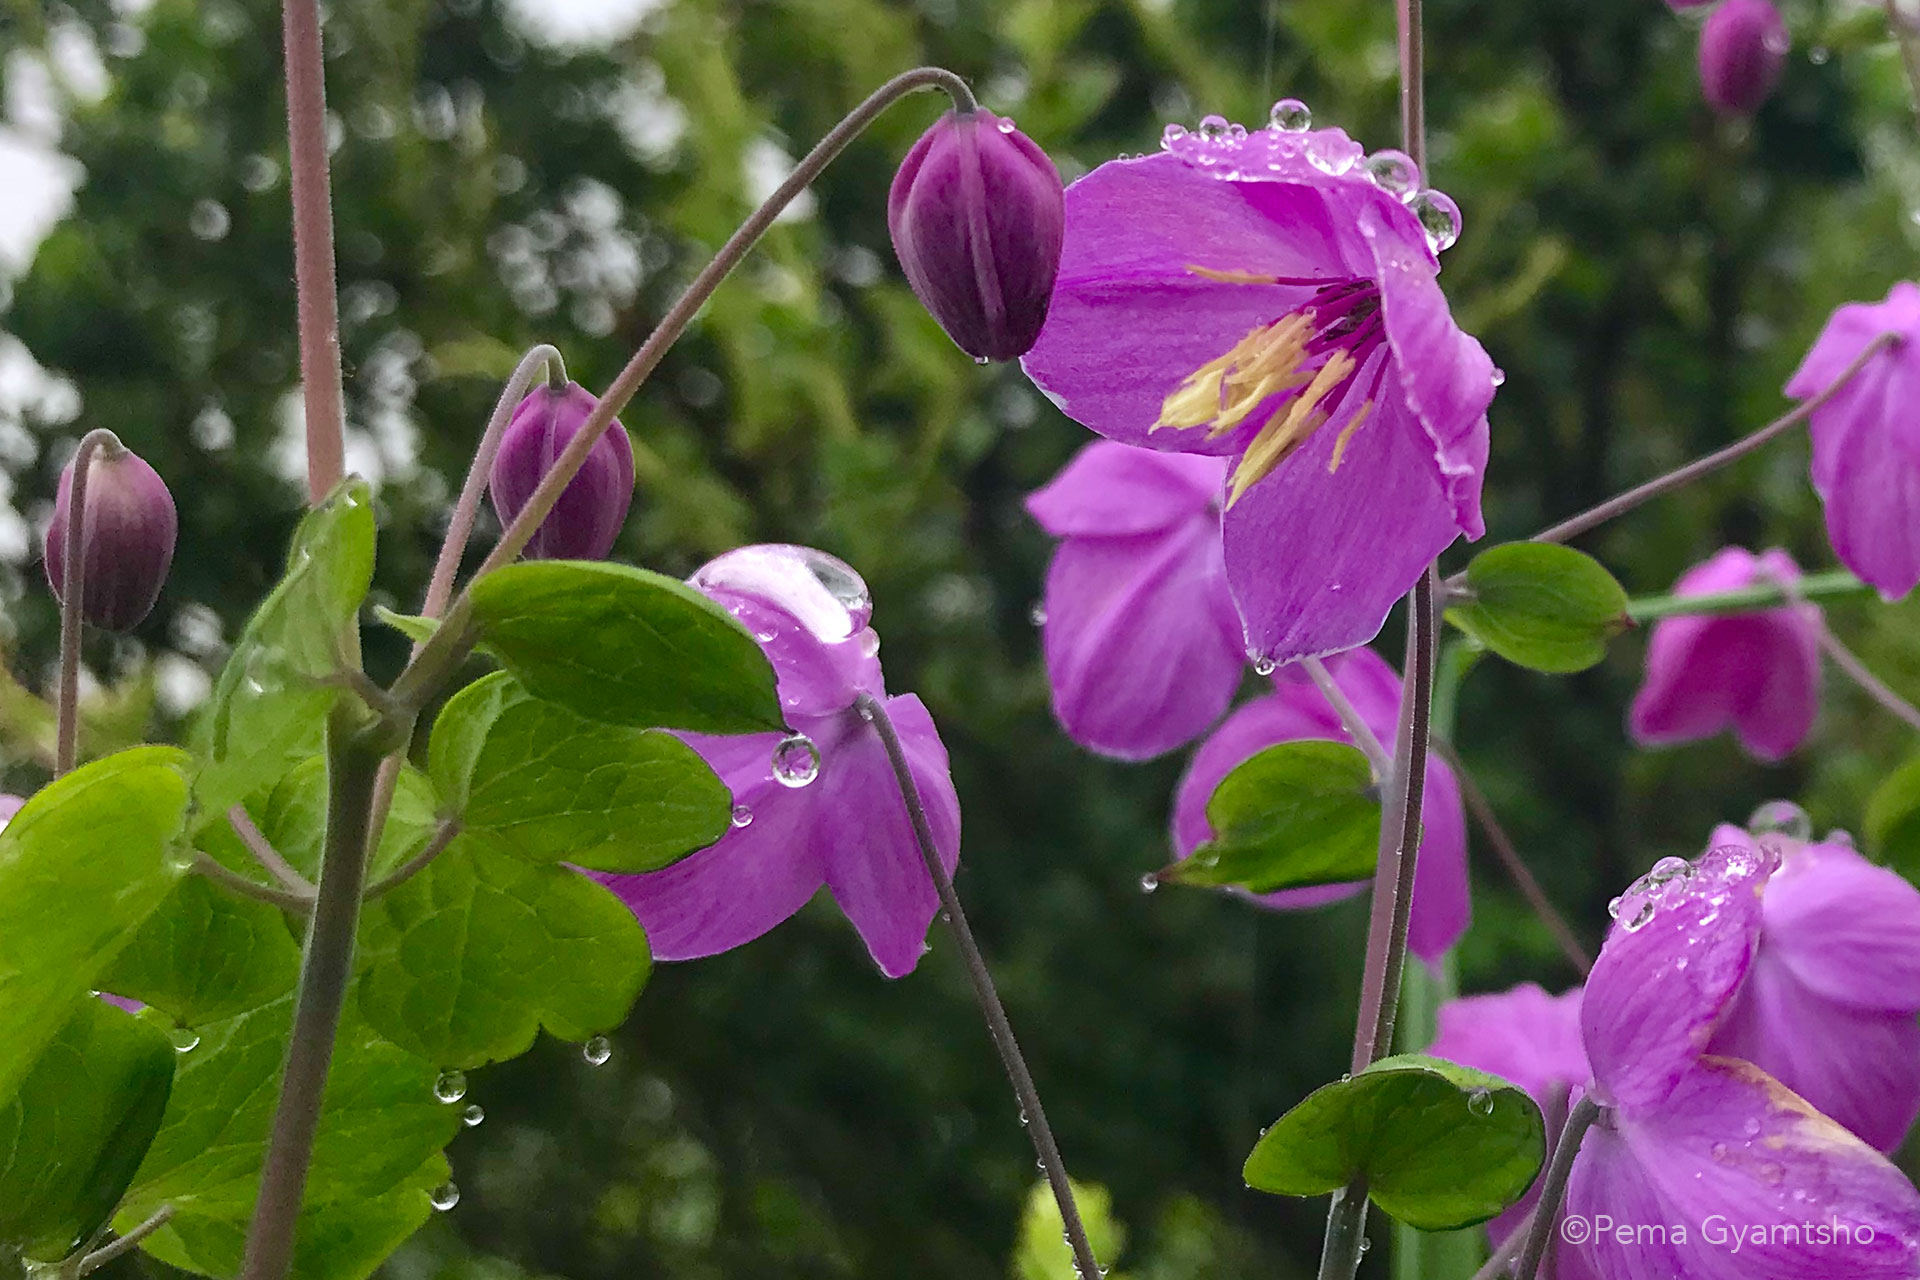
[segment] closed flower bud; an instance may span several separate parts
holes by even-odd
[[[1770,95],[1779,81],[1790,46],[1789,35],[1781,16],[1770,0],[1725,0],[1708,18],[1702,29],[1699,48],[1699,65],[1703,96],[1716,111],[1732,115],[1752,114]]]
[[[113,442],[95,449],[88,467],[80,542],[82,577],[80,613],[84,622],[109,630],[126,631],[140,623],[153,608],[167,574],[177,539],[178,519],[174,502],[162,478],[141,458]],[[53,593],[64,602],[67,577],[66,540],[71,514],[74,461],[68,462],[59,479],[54,514],[44,545],[45,568]]]
[[[889,230],[903,271],[918,297],[958,345],[979,360],[1011,360],[1031,349],[1046,318],[1061,257],[1064,226],[1063,190],[1058,172],[1046,153],[1007,121],[979,108],[967,115],[949,111],[909,151],[892,184],[888,212]]]
[[[618,420],[610,424],[523,551],[528,559],[600,559],[610,554],[628,512],[633,494],[635,476],[631,442]],[[528,394],[514,412],[502,436],[490,473],[492,502],[503,524],[511,524],[597,404],[596,398],[579,385],[570,381],[562,391],[542,385]]]

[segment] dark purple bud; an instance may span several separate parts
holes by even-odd
[[[1056,168],[1044,151],[1006,120],[982,109],[963,115],[950,110],[926,132],[907,155],[890,187],[888,226],[898,258],[913,290],[958,346],[981,361],[1016,359],[1032,348],[1045,321],[1061,257],[1064,226],[1063,188]]]
[[[1711,13],[1702,29],[1699,48],[1699,67],[1704,98],[1717,111],[1731,115],[1750,115],[1767,99],[1779,81],[1790,46],[1789,34],[1779,13],[1770,0],[1725,0]]]
[[[166,485],[147,462],[114,442],[95,449],[87,473],[80,543],[82,576],[80,615],[85,622],[107,630],[126,631],[140,623],[153,608],[168,572],[178,533],[177,509]],[[47,531],[43,552],[47,577],[55,598],[65,599],[67,533],[71,511],[71,493],[76,454],[60,474],[53,519]]]
[[[631,444],[625,429],[616,419],[596,443],[524,550],[528,559],[601,559],[610,554],[631,506],[635,477]],[[528,394],[514,412],[503,433],[490,475],[490,490],[494,507],[504,525],[512,522],[597,404],[597,399],[578,384],[570,381],[562,391],[540,386]]]

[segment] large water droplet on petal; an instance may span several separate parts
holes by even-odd
[[[1457,204],[1444,193],[1429,189],[1416,194],[1408,206],[1421,224],[1430,248],[1437,254],[1451,247],[1458,240],[1461,228],[1461,214]]]
[[[1228,134],[1229,126],[1228,122],[1224,117],[1217,115],[1207,115],[1200,121],[1199,130],[1201,136],[1210,140],[1216,140],[1224,138]]]
[[[782,739],[774,750],[771,765],[774,779],[786,787],[799,788],[807,786],[818,776],[821,755],[814,741],[803,734],[795,733]]]
[[[792,615],[825,643],[842,642],[869,625],[872,612],[871,596],[862,577],[846,563],[818,549],[790,544],[764,544],[740,548],[721,555],[695,571],[688,582],[701,590],[731,592],[764,600]]]
[[[1405,200],[1411,197],[1419,188],[1420,174],[1418,167],[1406,153],[1393,149],[1383,149],[1369,155],[1364,162],[1366,174],[1380,188]]]
[[[1312,119],[1310,110],[1304,102],[1295,98],[1286,98],[1273,103],[1270,112],[1270,126],[1276,130],[1292,133],[1305,132],[1311,127]]]
[[[730,820],[732,828],[741,829],[751,826],[754,816],[751,808],[745,804],[736,804],[732,810]]]
[[[1162,136],[1162,148],[1169,147],[1187,138],[1188,131],[1185,126],[1178,123],[1170,123],[1165,126]]]
[[[1776,834],[1796,840],[1809,840],[1812,834],[1811,818],[1804,809],[1789,800],[1773,800],[1760,805],[1748,819],[1747,828],[1753,835]]]

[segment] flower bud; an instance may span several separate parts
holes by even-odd
[[[1781,16],[1770,0],[1726,0],[1710,15],[1702,29],[1699,48],[1699,65],[1703,95],[1712,108],[1727,115],[1747,115],[1758,109],[1777,85],[1791,44]]]
[[[889,228],[898,259],[913,290],[958,346],[981,361],[1016,359],[1032,347],[1045,321],[1061,257],[1064,226],[1063,188],[1055,165],[1037,145],[1014,128],[1013,122],[979,108],[965,115],[949,110],[910,150],[892,183],[888,209]]]
[[[88,467],[80,543],[82,576],[80,615],[85,622],[108,630],[126,631],[140,623],[153,608],[167,574],[176,543],[178,520],[174,501],[161,477],[141,458],[112,441],[94,450]],[[47,531],[43,552],[47,577],[54,595],[65,602],[66,542],[72,505],[71,494],[76,456],[60,474],[53,519]]]
[[[600,559],[610,554],[632,502],[635,476],[631,444],[624,427],[615,419],[594,446],[524,550],[528,559]],[[562,391],[542,385],[528,394],[514,412],[503,434],[490,473],[490,493],[501,523],[510,524],[599,402],[577,383],[569,382]]]

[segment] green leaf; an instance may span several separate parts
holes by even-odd
[[[325,757],[312,757],[293,767],[258,808],[256,823],[278,853],[295,869],[310,880],[318,880],[323,848],[327,807],[327,763]],[[437,801],[430,783],[417,769],[404,765],[396,779],[394,796],[380,840],[369,865],[369,879],[378,878],[407,860],[425,844],[438,825]]]
[[[1898,871],[1914,882],[1920,883],[1920,756],[1903,764],[1884,780],[1868,802],[1865,814],[1865,831],[1869,848],[1876,859]]]
[[[1544,1129],[1540,1111],[1523,1090],[1497,1077],[1436,1058],[1413,1054],[1385,1058],[1356,1076],[1323,1086],[1277,1121],[1255,1146],[1242,1171],[1250,1187],[1275,1194],[1304,1197],[1327,1194],[1364,1175],[1372,1200],[1391,1216],[1426,1231],[1449,1230],[1484,1222],[1518,1200],[1534,1182],[1544,1158]]]
[[[372,578],[376,529],[369,485],[351,476],[323,505],[306,515],[295,534],[285,573],[248,622],[217,682],[202,724],[206,759],[195,787],[204,821],[223,820],[226,809],[282,776],[289,764],[320,751],[325,719],[342,690],[326,681],[338,671]]]
[[[183,880],[97,981],[99,988],[151,1005],[187,1028],[221,1020],[257,1007],[291,991],[297,980],[301,952],[281,912],[269,904],[242,899],[196,875]]]
[[[494,844],[538,861],[562,861],[610,873],[654,871],[718,840],[729,828],[732,800],[727,788],[694,750],[665,731],[636,729],[586,720],[557,704],[533,697],[511,675],[497,673],[472,684],[451,699],[433,726],[428,769],[437,790],[455,809],[466,830],[487,835]]]
[[[123,1209],[123,1220],[139,1221],[169,1202],[182,1212],[244,1221],[254,1202],[290,1031],[293,998],[289,996],[202,1029],[199,1045],[178,1058],[172,1099],[159,1133],[140,1168]],[[460,1127],[459,1109],[439,1103],[434,1094],[435,1068],[382,1039],[349,1009],[338,1035],[306,1191],[308,1207],[369,1199],[392,1190],[449,1142]]]
[[[650,969],[650,957],[643,932],[630,911],[605,887],[563,867],[533,864],[490,846],[483,838],[462,835],[424,870],[367,906],[362,933],[365,970],[359,986],[359,1004],[370,1024],[404,1048],[442,1067],[463,1069],[514,1057],[528,1049],[540,1026],[565,1039],[582,1041],[623,1022]]]
[[[171,747],[140,747],[92,762],[37,791],[0,834],[0,1101],[10,1100],[33,1063],[71,1017],[73,1007],[166,896],[185,868],[175,855],[186,817],[188,757]]]
[[[296,1228],[292,1280],[364,1280],[431,1215],[430,1191],[450,1179],[445,1157],[436,1155],[393,1190],[362,1200],[306,1206]],[[248,1218],[243,1212],[189,1211],[177,1214],[141,1246],[151,1255],[178,1268],[214,1277],[231,1277],[241,1272]],[[115,1225],[122,1231],[132,1230],[142,1219],[124,1213]]]
[[[376,620],[401,633],[411,640],[422,643],[430,639],[440,626],[439,619],[415,615],[403,614],[381,605],[374,605],[372,612]]]
[[[1469,599],[1446,609],[1446,619],[1493,652],[1521,666],[1549,673],[1570,673],[1586,669],[1603,659],[1608,640],[1627,627],[1627,597],[1617,581],[1596,561],[1581,552],[1555,544],[1524,542],[1494,547],[1476,556],[1465,571]]]
[[[1031,1187],[1022,1214],[1019,1240],[1012,1265],[1012,1280],[1080,1280],[1070,1247],[1064,1237],[1064,1221],[1048,1182],[1040,1180]],[[1129,1280],[1125,1275],[1111,1270],[1113,1262],[1126,1250],[1127,1230],[1112,1214],[1112,1195],[1105,1186],[1069,1179],[1091,1250],[1107,1269],[1107,1280]]]
[[[1382,812],[1370,766],[1362,751],[1346,743],[1304,739],[1267,748],[1239,765],[1221,781],[1208,801],[1207,817],[1215,836],[1188,857],[1159,873],[1162,881],[1199,886],[1240,886],[1256,892],[1363,880],[1374,873]]]
[[[516,564],[487,575],[472,584],[471,599],[482,641],[536,696],[560,703],[586,718],[644,728],[661,727],[720,734],[774,731],[784,727],[771,665],[752,637],[719,605],[680,581],[627,566],[600,562],[542,561]]]
[[[41,1053],[12,1102],[0,1110],[0,1242],[16,1242],[28,1257],[57,1262],[87,1241],[112,1214],[161,1123],[173,1077],[175,1052],[164,1031],[97,998],[82,996],[56,1038]]]

